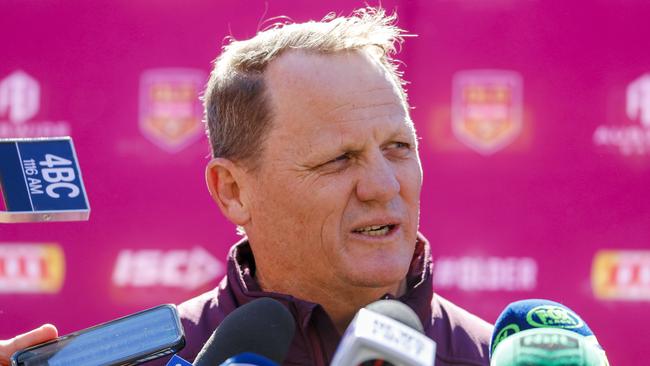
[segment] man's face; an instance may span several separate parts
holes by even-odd
[[[422,180],[421,166],[416,148],[416,137],[405,105],[394,82],[379,62],[366,51],[321,55],[290,51],[273,61],[265,72],[273,125],[265,142],[259,170],[254,175],[252,194],[249,198],[251,221],[245,227],[257,257],[295,280],[330,286],[383,287],[396,285],[404,278],[414,251],[419,217],[419,199]]]

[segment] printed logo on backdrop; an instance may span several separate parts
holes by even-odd
[[[593,261],[591,277],[592,289],[595,297],[599,299],[606,300],[650,301],[650,250],[640,251],[642,250],[601,250],[596,253]]]
[[[646,73],[629,84],[626,91],[626,115],[628,119],[625,124],[613,125],[602,125],[598,126],[593,135],[593,141],[595,145],[600,146],[615,147],[623,156],[646,155],[650,155],[650,73]]]
[[[456,73],[453,78],[452,87],[452,130],[457,139],[470,148],[483,155],[490,155],[510,145],[520,134],[522,129],[523,101],[523,84],[521,75],[515,71],[495,70],[469,70]]]
[[[62,121],[37,120],[33,119],[37,114],[40,108],[41,102],[41,89],[37,80],[28,74],[18,69],[0,81],[0,138],[54,137],[70,135],[70,123]]]
[[[55,244],[0,244],[0,294],[43,293],[58,293],[63,285],[65,270],[65,259],[61,247]]]
[[[464,256],[462,257],[441,257],[434,259],[433,276],[434,289],[455,289],[463,291],[533,291],[537,285],[538,265],[534,258],[526,257],[474,257]]]
[[[155,287],[165,287],[193,291],[201,288],[210,283],[223,273],[224,267],[211,253],[200,247],[190,249],[162,250],[158,249],[140,249],[136,250],[126,249],[119,252],[112,276],[112,282],[114,286],[123,288],[128,287],[136,288]]]
[[[204,129],[202,121],[203,115],[203,108],[199,99],[199,94],[202,90],[207,77],[204,71],[195,69],[179,69],[153,69],[143,72],[140,79],[139,116],[139,127],[144,136],[156,145],[169,152],[178,152],[197,140],[203,133]]]

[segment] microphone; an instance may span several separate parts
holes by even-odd
[[[279,363],[274,362],[267,358],[254,353],[247,352],[231,357],[224,362],[219,366],[278,366]]]
[[[197,356],[194,362],[194,366],[241,365],[259,365],[263,366],[280,365],[284,360],[291,344],[295,330],[295,322],[290,312],[279,301],[269,298],[259,298],[237,308],[224,319],[211,336]]]
[[[559,365],[605,366],[609,364],[604,351],[591,330],[581,317],[567,307],[554,301],[539,299],[528,299],[514,302],[508,305],[497,319],[491,341],[490,352],[491,366],[505,366],[528,365],[532,366]]]
[[[406,305],[396,300],[380,300],[369,305],[358,312],[347,329],[339,345],[330,366],[348,366],[375,365],[377,361],[383,361],[382,365],[391,366],[433,366],[436,345],[434,341],[423,334],[423,327],[417,315]]]

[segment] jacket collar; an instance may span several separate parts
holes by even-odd
[[[263,291],[254,277],[255,269],[255,262],[252,250],[247,238],[243,238],[229,250],[227,276],[239,307],[260,297],[269,297],[279,301],[289,308],[297,312],[298,320],[302,327],[306,327],[310,320],[315,309],[322,308],[320,305],[285,294]],[[390,294],[385,294],[381,299],[397,299],[411,307],[419,317],[426,331],[431,324],[432,315],[431,302],[433,294],[432,283],[432,261],[429,243],[419,232],[417,241],[409,270],[406,277],[407,287],[406,293],[398,298]]]

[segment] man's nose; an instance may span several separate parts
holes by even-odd
[[[356,188],[357,195],[360,200],[366,202],[374,201],[381,202],[387,202],[394,198],[400,191],[400,184],[397,178],[397,171],[392,162],[387,159],[382,153],[378,153],[367,162],[360,174]]]

